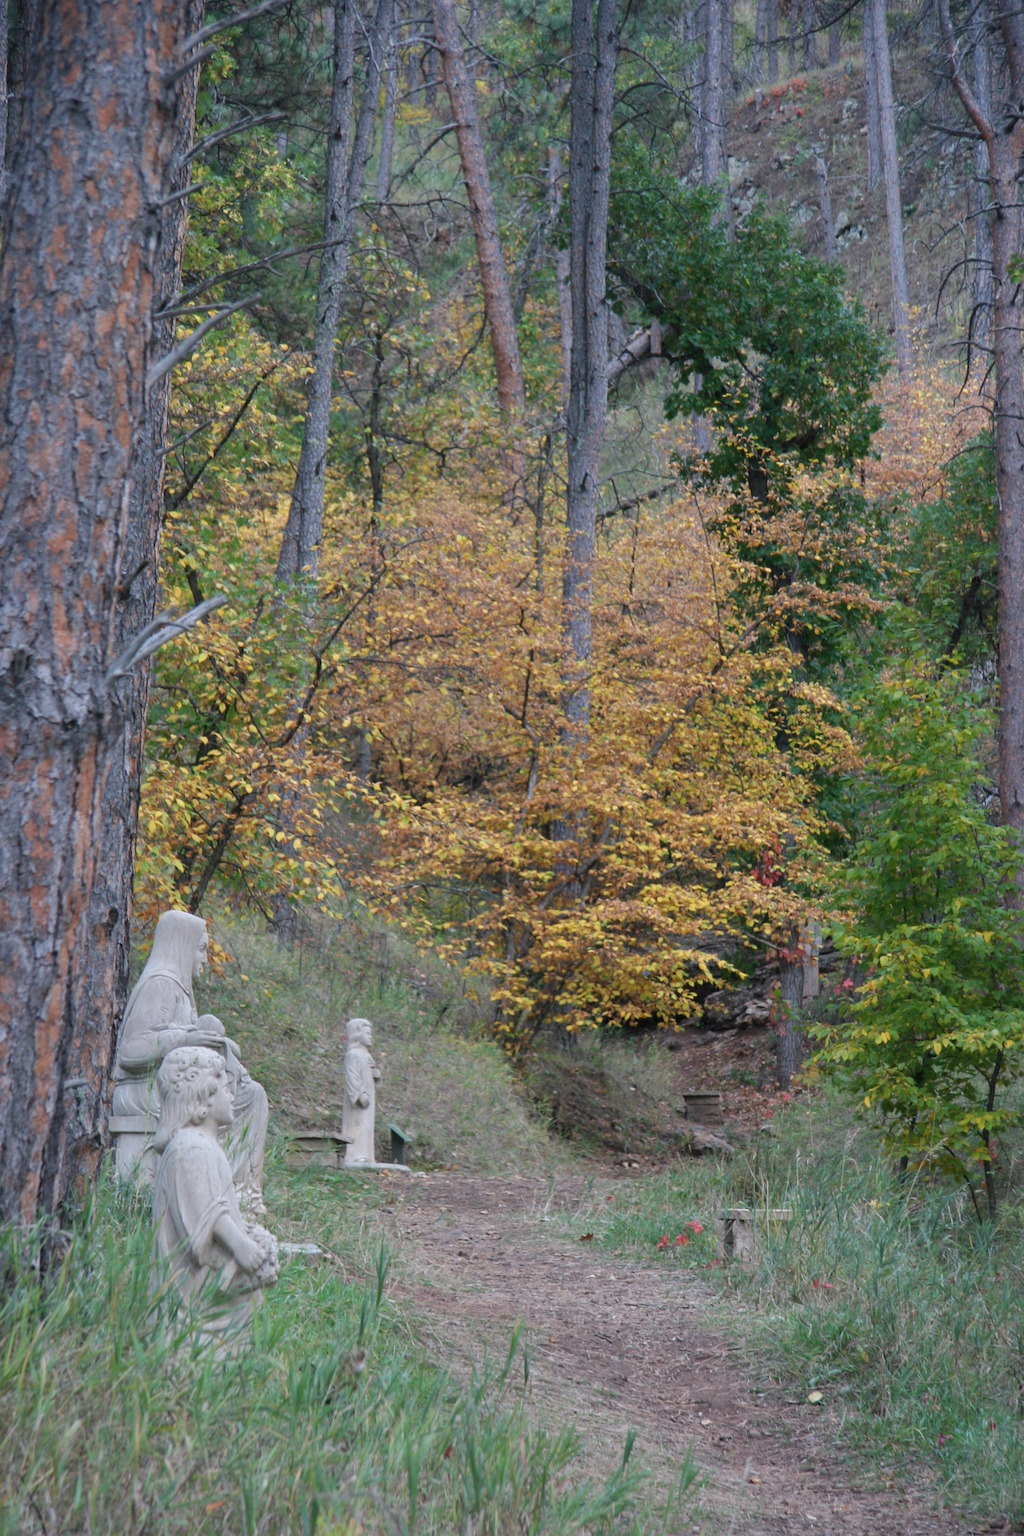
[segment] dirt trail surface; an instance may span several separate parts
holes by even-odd
[[[886,1488],[886,1474],[852,1470],[839,1451],[839,1413],[759,1391],[732,1338],[712,1321],[716,1300],[698,1278],[613,1257],[570,1232],[566,1215],[604,1198],[615,1185],[567,1176],[552,1182],[435,1174],[390,1182],[391,1204],[377,1214],[396,1251],[395,1295],[417,1314],[434,1357],[462,1375],[484,1352],[503,1360],[514,1321],[523,1319],[530,1352],[531,1412],[544,1421],[575,1419],[583,1441],[586,1474],[607,1475],[619,1463],[626,1431],[636,1429],[638,1453],[663,1497],[690,1446],[709,1485],[670,1523],[670,1531],[708,1536],[778,1536],[815,1531],[839,1536],[965,1536],[968,1528],[937,1508],[928,1487],[907,1477]]]

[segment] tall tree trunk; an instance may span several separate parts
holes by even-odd
[[[803,0],[803,68],[806,70],[818,68],[817,50],[816,25],[817,18],[816,13],[815,0]]]
[[[92,1168],[106,1136],[107,1095],[94,1095],[86,1085],[100,1079],[109,1065],[128,989],[136,839],[143,766],[143,747],[152,673],[149,665],[134,670],[118,684],[119,729],[111,735],[95,870],[90,895],[86,1026],[69,1054],[67,1076],[83,1083],[74,1093],[74,1114],[65,1132],[72,1157],[81,1168]],[[167,373],[149,389],[131,477],[131,503],[112,627],[111,650],[118,655],[155,616],[158,596],[159,537],[162,518],[165,453],[172,375]],[[177,321],[163,312],[174,308],[179,290],[188,218],[188,198],[178,197],[161,209],[149,351],[156,359],[171,352]],[[193,145],[199,70],[183,76],[168,182],[171,192],[182,190],[190,180],[186,158]],[[202,26],[205,0],[187,0],[186,31],[190,36]]]
[[[1007,97],[986,114],[967,83],[946,0],[940,0],[941,23],[955,86],[964,108],[987,147],[991,218],[993,298],[992,333],[995,378],[996,478],[998,505],[999,668],[999,779],[1002,820],[1019,831],[1024,831],[1024,539],[1024,359],[1021,289],[1011,270],[1019,252],[1021,229],[1018,183],[1024,140],[1024,123],[1017,109],[1024,86],[1024,39],[1020,16],[1004,9],[999,19],[1003,58],[995,62],[992,79],[1003,79]],[[1024,866],[1018,876],[1018,889],[1024,888]]]
[[[984,138],[979,137],[975,149],[975,174],[971,189],[970,205],[974,232],[973,310],[970,328],[971,343],[981,348],[984,366],[988,364],[985,354],[990,343],[993,294],[992,251],[992,236],[989,213],[989,161],[988,148]],[[973,78],[974,92],[979,108],[986,118],[991,118],[992,104],[991,75],[991,50],[988,32],[989,20],[986,0],[978,0],[976,14],[977,32],[973,53]]]
[[[707,0],[707,45],[705,59],[705,77],[703,107],[704,129],[702,139],[702,183],[710,187],[718,182],[724,173],[723,29],[725,0]]]
[[[896,120],[888,36],[886,0],[872,0],[873,18],[873,38],[881,131],[883,172],[893,297],[893,313],[900,380],[907,381],[912,364],[912,355],[909,326],[909,298],[904,241],[902,204],[896,134]]]
[[[833,215],[827,169],[824,159],[819,156],[815,162],[815,169],[819,187],[820,205],[824,229],[826,261],[832,263],[837,262],[839,254]]]
[[[793,927],[785,936],[783,948],[779,950],[780,968],[780,1016],[776,1026],[777,1048],[777,1074],[780,1087],[784,1090],[790,1089],[793,1076],[800,1070],[805,1054],[805,1046],[800,1024],[804,987],[804,958],[797,929]]]
[[[395,35],[393,35],[386,54],[384,108],[382,121],[381,144],[376,183],[376,197],[379,204],[387,201],[391,183],[397,104],[397,88],[399,65]]]
[[[705,120],[707,29],[707,0],[696,0],[695,4],[688,6],[684,12],[684,39],[691,51],[689,70],[691,99],[693,116],[694,167],[703,167],[703,142],[706,124]]]
[[[828,61],[830,66],[836,65],[840,62],[841,48],[841,24],[839,20],[830,22],[828,29]]]
[[[572,337],[570,393],[567,424],[567,545],[563,575],[563,740],[576,751],[583,751],[589,734],[593,575],[599,467],[607,413],[607,360],[606,263],[614,83],[617,49],[615,0],[598,0],[595,16],[592,0],[572,0],[572,68],[569,182]]]
[[[332,98],[329,123],[325,195],[324,249],[319,267],[313,351],[313,369],[309,382],[300,458],[277,568],[279,582],[316,570],[322,536],[331,397],[339,318],[355,225],[355,211],[362,189],[371,146],[384,57],[394,12],[394,0],[377,0],[367,39],[366,76],[356,132],[349,152],[353,101],[354,43],[356,0],[337,0],[334,9]]]
[[[778,79],[778,10],[779,0],[767,0],[768,79],[770,84],[775,84]]]
[[[169,194],[183,93],[180,82],[166,82],[198,13],[184,0],[109,0],[103,5],[48,0],[39,7],[28,44],[0,254],[0,810],[0,1220],[26,1220],[58,1210],[77,1171],[81,1114],[94,1123],[109,1064],[113,1019],[99,1016],[90,989],[115,998],[117,962],[91,899],[104,853],[107,794],[137,704],[127,683],[104,686],[122,623],[117,607],[135,549],[155,548],[155,529],[133,527],[136,517],[155,518],[155,497],[133,494],[133,475],[146,461],[146,372],[156,359],[150,321],[167,264],[159,206]],[[130,885],[130,870],[119,871],[119,899]],[[132,809],[122,858],[131,859]],[[108,956],[98,975],[92,950]]]
[[[878,186],[882,178],[882,150],[876,55],[873,38],[874,33],[873,0],[865,0],[863,24],[864,63],[865,73],[865,108],[867,132],[867,185],[869,193]]]
[[[444,80],[450,101],[476,244],[479,272],[495,365],[498,398],[502,412],[514,417],[526,409],[523,373],[506,266],[501,244],[496,210],[476,110],[476,95],[464,62],[453,0],[433,0],[434,30],[441,56]]]
[[[767,38],[768,0],[757,0],[755,23],[755,34],[752,67],[752,76],[755,84],[759,84],[765,79],[765,54]]]
[[[788,65],[790,77],[794,76],[796,72],[797,46],[797,39],[799,28],[799,8],[800,0],[789,0],[788,23]]]

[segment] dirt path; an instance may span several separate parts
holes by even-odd
[[[618,1462],[627,1429],[637,1430],[637,1451],[662,1491],[669,1487],[690,1445],[709,1486],[670,1530],[712,1536],[780,1536],[814,1531],[844,1536],[966,1536],[967,1527],[937,1510],[925,1486],[853,1474],[838,1452],[839,1414],[760,1392],[740,1359],[734,1342],[710,1321],[714,1300],[698,1279],[614,1258],[570,1239],[559,1214],[608,1191],[590,1189],[580,1177],[544,1181],[437,1174],[393,1183],[394,1201],[378,1215],[397,1251],[396,1294],[418,1314],[433,1355],[460,1373],[486,1349],[503,1359],[514,1321],[524,1320],[530,1350],[533,1412],[546,1419],[575,1418],[584,1442],[587,1474],[608,1474]]]

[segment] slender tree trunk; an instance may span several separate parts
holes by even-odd
[[[576,751],[583,751],[589,733],[593,574],[599,466],[607,412],[607,329],[605,269],[609,205],[613,97],[617,46],[615,0],[598,0],[596,19],[591,0],[572,0],[572,69],[569,185],[572,318],[571,382],[568,412],[567,545],[563,576],[563,740]]]
[[[183,87],[161,77],[177,66],[198,10],[182,0],[108,0],[102,5],[47,1],[38,7],[27,47],[0,253],[0,849],[0,1220],[26,1220],[58,1210],[77,1172],[80,1146],[93,1139],[108,1070],[114,1019],[98,1015],[92,989],[116,998],[118,962],[92,899],[103,858],[107,793],[137,706],[127,683],[104,686],[123,623],[118,608],[134,550],[155,547],[155,529],[132,526],[142,515],[155,519],[155,496],[133,493],[133,476],[146,461],[146,375],[161,340],[149,323],[167,264],[160,207],[172,184]],[[118,927],[131,870],[117,877]],[[129,861],[135,832],[128,809],[129,837],[121,856]],[[107,956],[98,973],[93,950]]]
[[[789,0],[788,19],[788,66],[790,77],[794,76],[796,72],[797,46],[797,37],[799,29],[799,6],[800,0]]]
[[[382,123],[381,144],[376,183],[376,197],[379,204],[387,201],[390,189],[392,170],[397,103],[398,57],[394,36],[387,51],[386,61],[384,109]]]
[[[767,38],[768,0],[757,0],[755,24],[755,35],[752,68],[753,83],[758,84],[765,79],[765,54]]]
[[[723,36],[721,77],[722,81],[723,111],[722,146],[723,164],[727,163],[726,141],[727,133],[727,124],[734,92],[733,86],[735,59],[735,33],[733,0],[723,0]]]
[[[377,0],[369,33],[365,84],[355,136],[349,153],[353,100],[355,0],[338,0],[334,8],[332,100],[329,123],[325,195],[324,249],[319,268],[313,350],[313,370],[309,381],[302,447],[277,569],[278,581],[290,580],[307,571],[316,573],[322,536],[330,412],[338,324],[355,224],[355,209],[362,190],[371,145],[385,51],[392,24],[395,0]]]
[[[453,0],[433,0],[434,30],[441,56],[444,79],[451,105],[476,244],[479,272],[495,364],[498,399],[502,411],[511,416],[521,415],[525,408],[523,372],[507,272],[501,242],[495,205],[476,110],[476,95],[464,62]]]
[[[725,0],[707,0],[707,46],[705,60],[705,76],[703,108],[704,130],[702,138],[702,181],[705,186],[713,186],[723,176],[725,166],[723,149],[724,131],[723,68],[723,32]]]
[[[814,0],[802,0],[803,6],[802,16],[803,24],[803,67],[806,70],[818,68],[817,50],[816,25],[816,10]]]
[[[691,99],[693,113],[694,167],[703,166],[703,143],[706,126],[705,110],[707,65],[707,0],[696,0],[695,4],[684,11],[684,37],[692,51],[689,66]]]
[[[888,35],[886,0],[872,0],[873,16],[873,38],[881,131],[883,172],[893,297],[893,312],[899,372],[902,380],[908,379],[912,363],[912,354],[909,326],[909,298],[904,241],[902,204],[896,134],[896,119]]]
[[[767,0],[768,79],[770,84],[775,84],[778,79],[778,8],[779,0]]]
[[[834,21],[829,24],[828,33],[828,61],[830,66],[836,65],[840,62],[841,50],[841,22]]]
[[[974,232],[973,310],[970,328],[971,344],[979,347],[984,355],[990,343],[993,293],[991,220],[987,211],[989,200],[989,161],[988,148],[984,138],[979,136],[975,149],[975,177],[972,184],[970,202]],[[991,73],[991,52],[988,31],[988,8],[986,0],[977,0],[977,35],[973,52],[973,78],[974,92],[979,108],[986,118],[991,118],[992,106]]]
[[[874,33],[873,0],[865,0],[863,23],[865,82],[865,108],[867,132],[867,185],[869,193],[878,186],[882,178],[882,151],[876,56],[873,38]]]
[[[777,1048],[777,1074],[780,1087],[784,1090],[790,1089],[793,1076],[800,1070],[805,1054],[805,1047],[799,1021],[802,1009],[804,980],[803,955],[795,927],[786,935],[784,948],[780,950],[780,1017],[776,1026]]]
[[[991,219],[993,296],[992,337],[995,384],[996,483],[998,502],[999,668],[998,752],[1001,811],[1004,823],[1024,832],[1024,529],[1024,359],[1021,288],[1012,271],[1020,248],[1021,222],[1018,179],[1024,143],[1024,124],[1016,107],[1024,87],[1024,28],[1021,17],[1004,9],[999,22],[1003,57],[992,73],[1005,81],[1007,93],[997,122],[995,106],[986,114],[966,81],[950,19],[948,0],[940,0],[941,25],[956,88],[967,114],[987,145]],[[1018,890],[1024,890],[1024,866],[1018,875]]]
[[[820,205],[824,229],[826,261],[832,263],[837,262],[839,254],[833,215],[826,163],[820,156],[816,158],[815,169],[818,182]]]

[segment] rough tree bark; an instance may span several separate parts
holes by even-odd
[[[805,70],[818,68],[816,27],[817,23],[815,0],[803,0],[802,20],[803,40],[803,66]]]
[[[707,0],[707,37],[703,102],[702,165],[702,183],[707,186],[714,185],[723,176],[725,169],[724,136],[724,97],[723,84],[725,0]]]
[[[864,64],[865,72],[865,110],[867,133],[867,185],[869,193],[878,186],[882,178],[882,152],[876,57],[873,38],[874,29],[873,12],[873,0],[865,0],[863,23]]]
[[[399,65],[396,36],[393,35],[387,51],[385,66],[384,108],[382,121],[381,144],[376,183],[376,195],[378,203],[387,202],[391,183],[397,104],[397,85]]]
[[[992,239],[989,215],[987,211],[989,200],[989,168],[988,149],[984,139],[979,137],[975,147],[975,176],[971,189],[970,203],[974,233],[973,307],[970,328],[971,343],[985,353],[990,345],[993,295],[992,254]],[[988,6],[985,0],[978,0],[976,11],[977,28],[973,52],[973,82],[975,98],[981,111],[987,118],[991,118],[992,96]],[[987,359],[983,357],[983,366],[987,366]]]
[[[8,6],[5,0],[0,0],[0,204],[2,204],[6,189],[7,130],[9,113],[8,102],[8,79],[9,37]]]
[[[77,1037],[68,1060],[67,1077],[82,1084],[74,1092],[74,1113],[65,1133],[78,1166],[92,1167],[106,1138],[107,1096],[93,1091],[109,1063],[128,990],[134,869],[144,741],[152,668],[148,665],[136,668],[116,686],[120,712],[117,733],[111,736],[100,831],[90,900],[86,1027]],[[155,617],[158,597],[158,546],[163,507],[165,452],[172,374],[166,374],[149,388],[131,476],[131,504],[112,626],[112,651],[117,655]],[[163,312],[173,309],[179,290],[187,224],[188,198],[169,201],[159,213],[160,227],[149,348],[154,359],[167,355],[174,345],[176,321]],[[199,70],[189,71],[182,79],[168,183],[171,193],[185,188],[191,177],[186,158],[193,145]],[[202,25],[205,0],[188,0],[186,19],[188,36]]]
[[[819,156],[815,162],[815,170],[819,188],[819,198],[824,230],[826,260],[830,263],[836,262],[839,257],[827,170],[824,159]]]
[[[893,295],[893,315],[900,380],[907,381],[912,364],[912,355],[909,325],[909,298],[904,241],[902,203],[896,135],[896,123],[888,33],[886,0],[871,0],[873,13],[872,35],[878,96],[887,225]]]
[[[841,47],[841,24],[839,20],[830,22],[828,29],[828,60],[830,67],[840,63]]]
[[[1024,96],[1024,19],[1018,11],[1003,7],[993,37],[999,39],[1001,56],[993,60],[993,78],[1003,81],[1004,98],[985,113],[965,77],[960,47],[951,26],[948,0],[940,0],[940,18],[955,87],[965,110],[987,147],[993,283],[992,338],[995,384],[996,479],[998,502],[999,680],[998,752],[1002,821],[1019,830],[1024,829],[1024,362],[1021,287],[1012,270],[1019,249],[1021,229],[1018,182],[1024,143],[1024,121],[1018,107]],[[1017,885],[1024,889],[1024,868]]]
[[[778,0],[767,0],[767,41],[768,63],[768,79],[770,84],[776,84],[778,76]]]
[[[334,8],[332,100],[329,123],[325,193],[324,250],[320,260],[313,345],[313,370],[308,384],[307,403],[300,458],[276,572],[278,581],[287,581],[304,572],[316,571],[322,537],[330,411],[338,323],[355,224],[355,211],[362,189],[370,150],[386,47],[392,24],[395,0],[377,0],[367,39],[366,77],[355,135],[349,152],[353,101],[355,0],[338,0]]]
[[[523,373],[508,278],[501,243],[496,212],[477,114],[475,92],[465,65],[453,0],[433,0],[434,30],[456,130],[459,153],[475,237],[481,285],[495,365],[498,399],[502,411],[514,417],[526,409]]]
[[[607,413],[607,364],[606,251],[609,208],[614,79],[618,45],[615,0],[598,0],[596,14],[591,0],[572,0],[572,71],[569,181],[572,332],[570,391],[567,419],[567,545],[563,576],[563,741],[577,751],[584,749],[589,731],[593,576],[599,465]]]
[[[803,1003],[804,985],[804,957],[795,925],[785,934],[784,947],[779,950],[780,970],[780,1017],[776,1026],[777,1048],[777,1074],[780,1087],[785,1091],[790,1088],[793,1076],[800,1070],[805,1054],[805,1045],[799,1022]]]
[[[765,53],[767,38],[768,0],[757,0],[755,19],[755,33],[752,63],[752,77],[755,84],[759,84],[765,78]]]
[[[155,515],[155,497],[139,497],[132,482],[145,464],[146,374],[160,340],[149,324],[167,262],[159,204],[169,195],[183,95],[181,80],[170,80],[196,15],[186,0],[107,0],[106,4],[45,0],[27,44],[0,259],[0,851],[0,1220],[26,1220],[58,1210],[77,1171],[78,1101],[103,1095],[114,1021],[94,1009],[89,990],[101,982],[111,999],[118,991],[109,974],[97,978],[91,950],[111,951],[91,897],[103,856],[108,787],[134,703],[103,679],[117,651],[120,600],[134,549],[155,543],[155,530],[133,528],[134,518]]]

